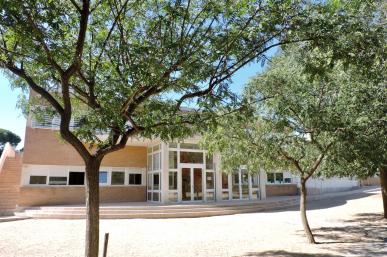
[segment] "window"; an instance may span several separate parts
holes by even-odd
[[[84,185],[85,173],[83,172],[69,172],[69,185]]]
[[[181,151],[180,154],[180,163],[203,163],[203,153],[201,152],[185,152]]]
[[[175,171],[170,171],[169,174],[169,190],[177,190],[177,172]]]
[[[45,176],[30,176],[30,179],[29,184],[46,184],[47,177]]]
[[[213,155],[208,155],[207,153],[206,158],[206,169],[208,169],[212,170],[214,165],[213,162]]]
[[[108,182],[108,172],[104,171],[100,171],[99,174],[99,183],[102,184],[107,184]]]
[[[141,185],[142,183],[142,174],[129,174],[129,185]]]
[[[252,183],[252,187],[255,188],[259,187],[259,178],[258,176],[260,175],[256,174],[252,174],[251,177]]]
[[[169,143],[169,148],[177,148],[177,143]]]
[[[214,172],[206,172],[206,189],[214,189]]]
[[[224,172],[222,172],[222,189],[228,189],[228,174]]]
[[[125,172],[116,171],[112,171],[111,180],[111,184],[114,185],[124,185],[125,181]]]
[[[152,171],[153,170],[152,167],[152,155],[148,155],[148,171]]]
[[[186,143],[181,143],[180,146],[180,148],[185,149],[200,149],[199,145],[198,144]]]
[[[283,173],[275,173],[275,183],[283,183],[284,182],[283,179]]]
[[[157,153],[153,155],[153,170],[160,170],[161,168],[161,157],[160,159],[161,153]]]
[[[274,173],[267,173],[267,182],[270,183],[274,183],[275,179],[274,178]]]
[[[160,177],[158,173],[154,173],[156,174],[153,174],[153,190],[157,190],[161,189],[159,187],[160,183],[159,182],[159,177]]]
[[[157,146],[153,146],[153,152],[160,150],[160,145],[155,145]]]
[[[177,152],[175,151],[169,151],[169,168],[172,169],[177,169]]]
[[[276,184],[291,183],[291,178],[289,177],[284,178],[284,173],[282,172],[276,172],[274,173],[267,173],[267,183],[272,184]]]
[[[49,185],[67,185],[67,177],[49,177]]]

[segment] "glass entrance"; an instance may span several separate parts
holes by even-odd
[[[203,169],[201,168],[195,168],[191,167],[189,168],[182,168],[181,171],[181,179],[182,185],[181,189],[182,195],[182,201],[198,201],[203,200]]]

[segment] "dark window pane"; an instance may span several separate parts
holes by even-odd
[[[30,180],[29,184],[46,184],[46,178],[48,177],[44,176],[30,176]]]
[[[270,183],[274,183],[274,173],[267,173],[267,182]]]
[[[83,172],[69,172],[69,185],[84,185],[85,173]]]
[[[132,185],[141,185],[142,183],[142,174],[129,174],[129,184]]]
[[[228,189],[228,174],[223,172],[222,173],[222,188],[224,189]]]
[[[114,171],[112,172],[111,183],[113,185],[124,185],[125,175],[125,173],[123,172]]]
[[[157,173],[153,174],[153,190],[159,190],[159,175],[160,174]]]
[[[49,185],[67,185],[67,177],[49,177]]]
[[[180,152],[180,163],[203,163],[203,153],[199,152]]]
[[[283,183],[283,173],[277,173],[275,174],[276,182],[277,183]]]

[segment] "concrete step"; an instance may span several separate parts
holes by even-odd
[[[100,219],[124,219],[143,218],[147,219],[158,218],[183,218],[204,217],[224,215],[230,215],[242,213],[247,213],[284,208],[297,205],[299,200],[293,199],[286,201],[263,202],[240,204],[225,204],[219,205],[215,204],[195,205],[183,205],[137,206],[102,206],[100,209]],[[84,219],[86,210],[84,206],[72,206],[68,207],[64,206],[50,206],[46,207],[27,208],[22,212],[18,212],[14,215],[24,217],[29,217],[37,219]]]

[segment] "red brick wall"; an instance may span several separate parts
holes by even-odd
[[[266,195],[267,197],[274,196],[288,196],[297,195],[297,185],[295,184],[267,184],[266,187]]]
[[[20,196],[18,205],[22,207],[29,206],[58,205],[65,204],[81,204],[85,203],[85,188],[81,186],[66,186],[62,187],[56,186],[46,186],[42,187],[28,186],[24,186],[20,188]],[[137,202],[146,201],[146,186],[106,186],[100,187],[100,202],[103,203],[126,202]]]

